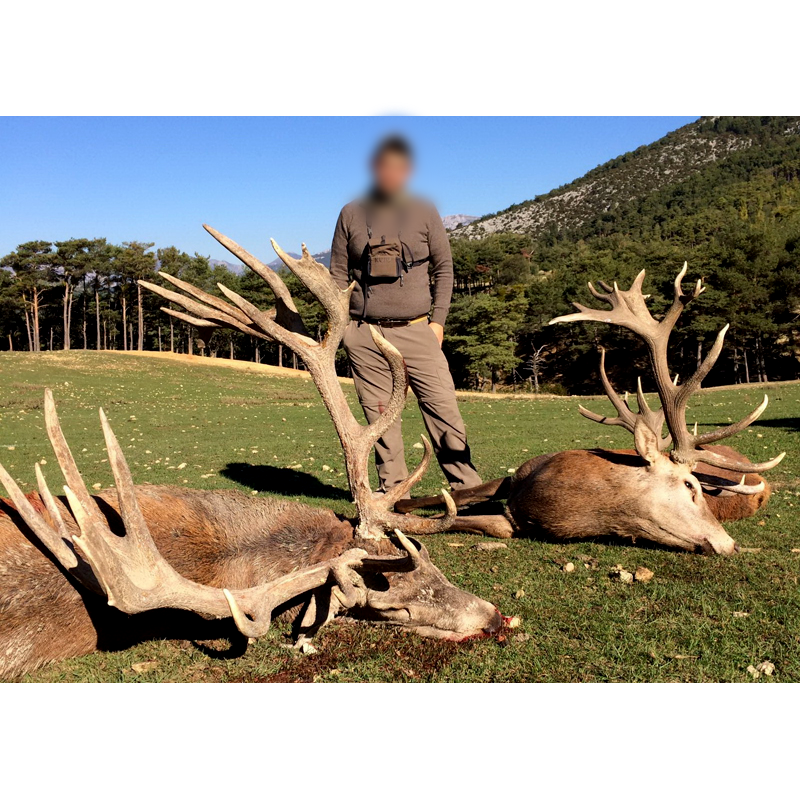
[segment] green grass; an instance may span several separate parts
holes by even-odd
[[[800,534],[800,384],[770,386],[770,405],[762,420],[735,440],[735,445],[754,460],[788,450],[786,460],[769,475],[776,489],[768,507],[755,518],[726,526],[747,551],[728,559],[597,542],[559,544],[513,539],[505,550],[481,552],[471,548],[480,539],[467,535],[433,536],[426,541],[433,558],[453,582],[497,604],[504,614],[521,616],[522,623],[504,642],[480,641],[457,646],[348,622],[330,624],[319,637],[319,655],[302,656],[285,648],[287,631],[279,626],[237,658],[214,657],[191,642],[152,641],[123,652],[97,654],[44,667],[27,681],[382,681],[750,681],[746,667],[772,660],[777,671],[760,682],[800,680],[800,607],[798,589]],[[342,457],[329,420],[309,381],[115,354],[0,355],[0,460],[28,491],[34,489],[33,463],[39,460],[51,485],[61,485],[42,423],[43,387],[53,388],[64,429],[88,485],[111,483],[96,408],[103,405],[124,448],[136,481],[281,494],[348,513]],[[535,454],[570,448],[630,446],[625,432],[591,423],[577,415],[577,398],[498,398],[464,397],[462,404],[476,463],[484,479],[501,476]],[[720,424],[741,417],[761,400],[762,391],[755,387],[702,393],[692,405],[691,416],[706,424]],[[628,586],[612,581],[607,573],[618,562],[630,570],[642,564],[656,573],[651,583]],[[409,463],[421,453],[410,446],[424,429],[413,400],[404,414]],[[417,491],[432,493],[445,483],[438,468],[432,468]],[[586,569],[580,556],[596,558],[596,567]],[[141,662],[155,662],[147,672],[132,669]],[[566,560],[577,564],[574,573],[562,571]],[[597,409],[607,401],[597,399],[587,403]],[[212,644],[223,652],[228,642]]]

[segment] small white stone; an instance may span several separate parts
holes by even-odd
[[[570,562],[567,562],[564,566],[563,568],[564,572],[565,572],[569,573],[574,571],[575,567],[574,563]]]

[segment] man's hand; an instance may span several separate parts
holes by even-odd
[[[444,330],[443,326],[441,324],[433,322],[429,322],[429,327],[434,333],[441,348],[443,342]]]

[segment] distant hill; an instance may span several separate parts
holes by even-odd
[[[736,154],[781,138],[790,138],[800,132],[800,117],[753,117],[733,118],[705,117],[671,133],[657,141],[620,156],[595,168],[571,183],[493,214],[481,218],[452,232],[452,238],[479,239],[494,233],[522,233],[537,238],[546,232],[559,234],[576,230],[592,220],[606,214],[613,214],[624,205],[640,201],[655,193],[681,184],[715,163],[723,162]]]
[[[446,230],[453,230],[459,227],[470,223],[479,219],[480,217],[462,214],[455,214],[453,215],[449,215],[442,218],[443,223]]]

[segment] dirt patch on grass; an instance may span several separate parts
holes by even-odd
[[[28,397],[20,397],[18,398],[11,398],[0,404],[0,408],[15,409],[20,409],[28,411],[41,409],[44,401],[40,398]]]
[[[427,639],[393,630],[382,630],[378,637],[367,626],[344,621],[332,626],[318,638],[319,653],[307,655],[294,654],[288,666],[268,676],[247,672],[237,675],[236,682],[296,683],[301,682],[368,680],[363,674],[354,674],[353,665],[359,665],[378,675],[381,682],[434,681],[442,670],[457,656],[469,652],[476,646],[476,642],[460,643]]]

